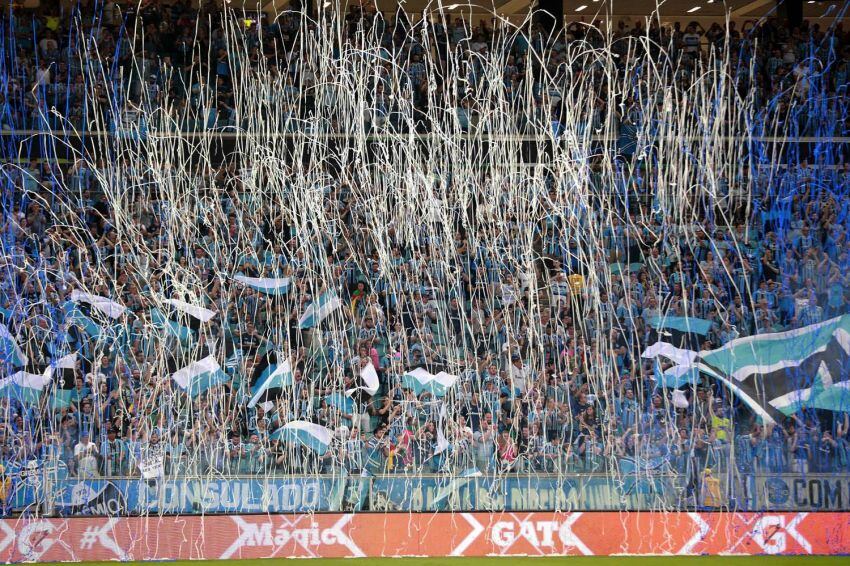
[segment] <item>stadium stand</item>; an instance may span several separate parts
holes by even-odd
[[[745,24],[616,26],[610,38],[588,26],[567,25],[565,39],[549,39],[533,26],[509,38],[485,22],[473,27],[460,20],[431,25],[385,17],[368,5],[345,16],[348,45],[372,38],[392,57],[373,68],[362,118],[366,131],[428,135],[453,126],[460,136],[487,123],[476,93],[499,88],[515,106],[506,110],[516,135],[563,131],[563,115],[574,96],[584,97],[579,134],[613,138],[623,183],[612,187],[593,174],[609,156],[590,156],[587,184],[594,207],[577,214],[585,223],[567,226],[555,203],[565,186],[551,175],[540,198],[551,202],[531,224],[490,225],[501,248],[482,245],[474,210],[456,210],[444,225],[451,262],[428,241],[435,234],[383,232],[391,255],[374,243],[365,178],[352,166],[321,186],[317,203],[332,215],[320,242],[301,231],[298,211],[250,212],[244,193],[253,158],[231,152],[214,163],[191,163],[204,212],[179,223],[196,244],[172,246],[175,225],[164,180],[174,171],[140,171],[120,162],[33,158],[5,168],[0,293],[5,362],[0,412],[0,460],[5,470],[50,465],[79,480],[146,475],[145,462],[156,462],[165,477],[324,475],[593,475],[619,477],[633,472],[674,478],[680,507],[703,505],[710,477],[755,473],[830,473],[850,471],[850,404],[830,410],[803,407],[768,421],[705,373],[682,371],[673,360],[642,355],[658,339],[701,353],[734,346],[744,338],[789,331],[807,332],[848,313],[848,200],[850,169],[845,145],[789,144],[777,164],[756,160],[738,178],[719,179],[714,203],[694,202],[692,223],[671,223],[662,212],[656,168],[642,164],[641,133],[654,127],[638,72],[631,92],[609,93],[603,69],[571,65],[565,51],[571,41],[611,47],[617,61],[670,59],[683,92],[699,80],[699,71],[726,60],[742,99],[750,97],[763,124],[782,122],[782,136],[819,139],[847,136],[850,37],[839,25],[827,30],[814,21],[792,30],[771,19]],[[274,102],[282,110],[272,134],[309,135],[328,98],[317,98],[315,76],[291,53],[322,25],[293,12],[238,27],[245,51],[237,63],[228,39],[234,22],[212,8],[199,13],[188,2],[84,3],[71,13],[54,6],[4,13],[0,125],[7,140],[40,132],[146,137],[154,114],[169,115],[182,133],[225,135],[243,130],[238,94],[244,76],[266,71],[286,84]],[[297,420],[332,430],[330,438],[299,430],[300,445],[288,441],[282,427]],[[597,92],[568,93],[574,74],[589,74]],[[617,274],[596,296],[588,291],[593,270]],[[480,61],[497,51],[503,56],[500,77]],[[322,134],[354,135],[347,124],[321,124]],[[312,256],[324,258],[330,278],[311,272]],[[435,196],[462,190],[448,179],[436,184]],[[117,170],[124,176],[123,195],[108,187]],[[443,123],[434,123],[435,107],[453,107]],[[406,60],[402,85],[389,61]],[[320,324],[335,308],[346,324]],[[542,66],[560,92],[536,80]],[[592,242],[580,228],[601,227]],[[521,269],[533,249],[533,274]],[[649,38],[641,50],[626,38]],[[430,85],[435,76],[461,80]],[[447,68],[461,60],[463,72]]]

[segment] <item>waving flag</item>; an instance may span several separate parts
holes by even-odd
[[[403,377],[403,387],[414,390],[417,395],[427,391],[432,395],[437,397],[441,397],[445,396],[446,392],[454,386],[457,381],[458,377],[442,371],[435,375],[420,367],[405,373]]]
[[[221,369],[214,356],[209,356],[199,361],[195,362],[172,374],[172,378],[177,385],[191,396],[196,397],[214,386],[227,382],[229,378]]]
[[[71,407],[74,400],[73,395],[73,389],[54,389],[53,393],[48,400],[47,406],[50,410],[55,411]]]
[[[30,389],[35,389],[41,392],[52,381],[50,368],[48,367],[43,374],[35,374],[22,371],[17,372],[9,377],[18,385]]]
[[[214,311],[174,299],[168,299],[162,302],[172,308],[164,310],[157,308],[152,308],[150,312],[152,324],[157,328],[166,329],[182,343],[188,342],[191,338],[194,331],[199,329],[202,323],[206,323],[218,314]]]
[[[100,325],[90,318],[87,313],[83,311],[78,304],[69,301],[62,305],[67,321],[81,328],[93,339],[98,340],[104,335],[103,330]]]
[[[72,389],[75,385],[75,381],[77,370],[77,353],[75,352],[56,360],[52,361],[46,372],[50,372],[51,381],[58,375],[56,381],[60,389]]]
[[[762,406],[767,411],[790,415],[801,409],[819,409],[837,411],[850,411],[850,383],[848,379],[850,368],[850,315],[844,315],[819,323],[794,330],[735,339],[719,349],[699,353],[699,362],[713,371],[727,377],[737,385],[743,395]]]
[[[352,414],[354,403],[353,399],[340,392],[334,392],[334,393],[327,395],[324,399],[329,406],[335,407],[345,414]]]
[[[379,390],[380,384],[376,369],[375,369],[371,361],[361,369],[359,377],[360,384],[351,389],[348,390],[344,393],[349,396],[353,395],[356,391],[361,390],[366,391],[371,397]]]
[[[249,277],[241,275],[237,275],[233,279],[245,286],[262,293],[270,295],[282,295],[288,293],[291,285],[291,278],[261,278]]]
[[[33,374],[22,371],[20,371],[4,379],[0,380],[0,395],[16,399],[26,405],[37,405],[41,398],[41,394],[45,388],[51,381],[49,369],[43,374]]]
[[[188,315],[193,318],[202,323],[208,322],[218,314],[214,311],[210,310],[203,307],[197,306],[175,299],[168,299],[163,301],[181,313]]]
[[[251,392],[252,396],[248,404],[249,409],[255,407],[261,400],[265,402],[279,397],[283,388],[293,383],[294,379],[289,360],[278,363],[278,353],[270,352],[254,368],[251,381]]]
[[[107,298],[86,293],[75,289],[71,294],[71,301],[75,303],[86,303],[99,312],[108,317],[114,319],[121,318],[127,308]]]
[[[698,349],[711,329],[712,321],[691,317],[667,316],[647,317],[646,324],[653,330],[650,334],[650,341],[659,340],[678,346],[694,349]]]
[[[688,365],[678,365],[667,369],[663,372],[658,371],[654,372],[653,379],[656,383],[656,387],[661,387],[677,389],[687,384],[695,385],[701,383],[699,376],[699,368]],[[656,365],[658,364],[656,359]]]
[[[181,324],[171,319],[158,309],[153,307],[150,312],[152,325],[157,328],[168,330],[170,333],[184,343],[190,340],[192,333],[192,329]]]
[[[683,391],[676,389],[672,393],[671,398],[671,402],[673,406],[680,409],[684,409],[688,407],[689,403]]]
[[[308,306],[299,320],[299,329],[305,329],[315,327],[331,313],[342,305],[341,301],[333,292],[326,292],[319,297],[317,301],[315,301]]]
[[[683,349],[676,347],[671,344],[663,342],[657,342],[650,346],[642,353],[642,357],[646,359],[654,359],[660,356],[667,358],[677,364],[691,364],[698,355],[695,351]]]
[[[836,411],[850,411],[850,315],[843,315],[827,321],[797,329],[736,339],[715,350],[696,352],[673,349],[673,357],[661,351],[672,352],[668,347],[654,345],[652,354],[685,360],[683,374],[693,369],[726,385],[737,397],[766,422],[774,423],[783,415],[790,415],[802,409],[816,409]]]
[[[23,367],[27,365],[29,361],[19,346],[6,325],[0,323],[0,365],[9,365],[13,367]]]
[[[294,443],[299,443],[305,446],[321,456],[325,454],[331,442],[332,434],[330,430],[320,425],[306,421],[292,421],[283,426],[270,435],[270,440],[281,440]]]

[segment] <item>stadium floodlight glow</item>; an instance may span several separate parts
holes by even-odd
[[[687,13],[693,13],[701,9],[701,6],[696,6],[692,8],[688,10],[687,9]]]
[[[586,9],[587,7],[587,5],[582,5],[578,7],[577,7],[575,11],[578,12],[580,12]]]

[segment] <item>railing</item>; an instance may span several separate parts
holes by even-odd
[[[850,136],[718,136],[711,139],[713,143],[717,141],[771,143],[850,143]],[[107,137],[118,137],[125,136],[127,132],[96,130],[71,134],[67,131],[57,130],[0,130],[0,137],[19,137],[48,136],[60,138]],[[146,132],[142,135],[148,139],[170,139],[176,137],[193,139],[210,138],[225,140],[234,140],[249,134],[245,132],[227,131],[203,129],[204,130],[184,131],[180,130],[159,132]],[[568,139],[563,135],[509,135],[499,134],[489,135],[483,131],[479,133],[460,133],[451,135],[453,139],[467,140],[484,138],[495,142],[510,141],[526,143]],[[294,132],[249,133],[252,138],[273,139],[302,139],[306,136],[312,139],[337,140],[359,138],[360,134],[298,131]],[[397,141],[400,137],[407,138],[412,137],[421,141],[444,139],[444,135],[428,133],[408,132],[410,133],[370,133],[364,136],[367,141],[375,141],[385,139]],[[617,142],[621,136],[591,135],[586,138],[592,142]],[[705,141],[705,136],[652,137],[651,141],[662,139],[678,139],[684,141]]]

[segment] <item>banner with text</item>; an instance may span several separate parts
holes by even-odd
[[[490,556],[661,554],[693,555],[704,554],[850,554],[850,513],[635,513],[601,512],[597,513],[431,513],[258,515],[44,519],[0,520],[0,559],[8,563],[119,560],[255,559],[281,557]]]

